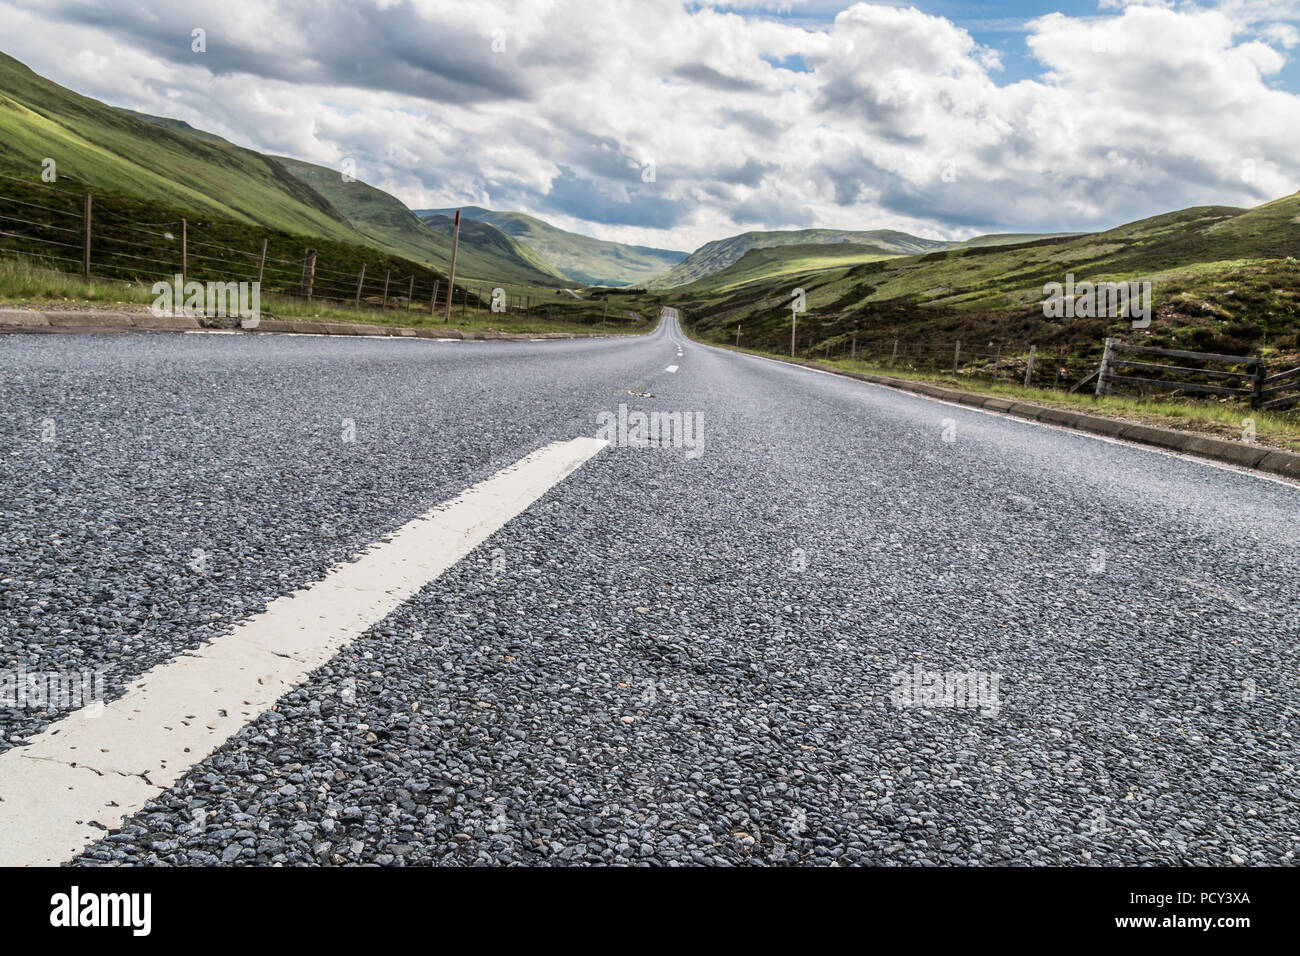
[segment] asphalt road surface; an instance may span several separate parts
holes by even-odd
[[[0,336],[0,674],[96,674],[107,710],[100,719],[49,704],[0,706],[0,859],[42,863],[74,858],[48,835],[118,784],[131,791],[75,850],[77,864],[434,864],[533,863],[726,864],[1291,864],[1298,848],[1296,736],[1300,731],[1300,488],[1280,481],[690,343],[671,318],[646,337],[516,343],[198,334]],[[489,481],[481,495],[447,514],[490,508],[539,456],[561,456],[534,494],[433,571],[419,563],[437,506]],[[362,608],[334,580],[291,598],[371,548],[415,585]],[[268,606],[309,608],[311,654],[265,654],[231,629],[268,618]],[[223,699],[238,684],[194,684],[192,665],[217,658],[244,674],[253,659],[284,683],[244,718]],[[212,747],[154,757],[155,742],[208,712]],[[177,698],[150,711],[123,694],[149,673]],[[116,719],[130,719],[138,767],[113,769]],[[636,447],[640,411],[674,428],[666,447]],[[75,738],[82,756],[63,763],[27,756]],[[41,819],[15,811],[39,789]],[[51,765],[74,782],[50,785]]]

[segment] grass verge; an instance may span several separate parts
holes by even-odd
[[[1063,390],[1028,388],[1012,383],[997,383],[949,373],[930,373],[890,367],[886,364],[831,359],[827,360],[801,360],[801,364],[827,369],[868,373],[901,380],[916,381],[1034,404],[1054,407],[1141,424],[1192,432],[1223,439],[1242,441],[1248,422],[1253,419],[1256,443],[1289,451],[1300,452],[1300,413],[1278,413],[1252,410],[1241,402],[1169,397],[1156,399],[1137,396],[1096,396],[1090,391],[1071,394]],[[702,343],[767,358],[789,361],[788,356],[709,341],[692,334],[692,338]]]
[[[443,323],[441,309],[436,317],[421,309],[392,308],[384,310],[368,307],[357,310],[284,295],[266,294],[261,297],[261,313],[263,318],[289,318],[294,320],[343,322],[419,328],[446,326],[450,328],[525,333],[547,332],[625,334],[645,332],[654,326],[652,321],[637,322],[621,315],[604,323],[598,305],[572,309],[573,318],[530,315],[517,313],[494,313],[485,308],[465,308],[457,301],[449,323]],[[0,307],[15,308],[126,311],[145,311],[155,300],[151,285],[142,282],[97,278],[88,282],[79,277],[43,268],[26,259],[0,259]]]

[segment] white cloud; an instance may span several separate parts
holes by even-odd
[[[997,85],[998,57],[951,21],[902,6],[858,3],[828,22],[824,3],[795,9],[818,17],[797,21],[719,9],[688,9],[674,0],[411,0],[374,0],[327,8],[307,1],[200,0],[168,12],[131,0],[92,6],[56,0],[39,8],[0,0],[8,51],[61,84],[119,105],[180,118],[245,145],[332,165],[352,156],[362,178],[393,192],[413,207],[476,204],[534,212],[560,225],[609,238],[685,249],[746,228],[817,225],[851,228],[897,228],[933,236],[964,236],[976,231],[1099,228],[1184,205],[1257,202],[1295,190],[1300,152],[1300,97],[1270,86],[1300,38],[1282,2],[1236,3],[1213,9],[1128,4],[1095,17],[1044,16],[1026,25],[1028,50],[1043,67],[1039,78]],[[208,30],[208,53],[190,52],[190,30]],[[641,181],[646,160],[656,163],[655,182]],[[1245,159],[1255,161],[1252,182],[1240,176]]]

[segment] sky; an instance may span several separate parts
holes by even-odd
[[[417,208],[471,205],[530,213],[562,227],[606,239],[683,250],[752,229],[896,229],[931,238],[959,239],[982,233],[1097,230],[1194,204],[1254,205],[1300,190],[1300,0],[977,2],[860,3],[747,0],[709,4],[671,0],[263,0],[189,0],[184,5],[143,0],[0,0],[0,49],[60,84],[112,104],[185,121],[245,146],[350,171]]]

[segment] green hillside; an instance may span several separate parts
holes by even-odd
[[[569,232],[526,214],[515,212],[497,212],[479,207],[462,207],[462,216],[491,224],[533,250],[545,261],[577,285],[628,286],[642,284],[684,259],[687,254],[683,252],[612,242]],[[421,218],[453,215],[453,209],[417,210]]]
[[[978,236],[952,244],[950,248],[968,248],[990,246],[1019,244],[1041,240],[1077,236],[1083,233],[1050,233],[1038,234],[1014,233],[1006,234],[991,234]]]
[[[345,183],[336,171],[290,159],[262,155],[179,121],[112,107],[66,89],[35,74],[13,58],[0,54],[0,172],[37,182],[44,157],[55,158],[60,181],[203,217],[258,226],[272,231],[368,246],[445,272],[450,255],[450,239],[426,227],[399,200],[362,182]],[[457,268],[466,278],[505,283],[556,286],[565,281],[537,255],[494,229],[491,236],[480,231],[463,239]]]
[[[430,228],[396,197],[360,181],[345,182],[337,170],[285,157],[274,157],[292,174],[324,197],[360,231],[374,242],[389,247],[409,258],[433,263],[445,271],[449,262],[451,249],[450,229]],[[565,280],[546,261],[496,228],[482,223],[467,223],[463,218],[457,262],[457,275],[489,282],[556,286]]]
[[[781,231],[754,231],[707,243],[670,269],[647,283],[648,288],[663,289],[684,285],[717,272],[738,261],[750,249],[789,245],[850,243],[878,248],[889,254],[906,255],[946,248],[951,244],[944,241],[924,239],[893,230],[851,231],[824,229]]]
[[[845,242],[830,244],[802,244],[750,249],[736,262],[675,291],[679,293],[696,294],[704,291],[723,292],[758,281],[774,280],[783,277],[815,273],[830,269],[841,269],[858,264],[896,258],[898,254],[875,246]]]
[[[701,333],[721,336],[742,317],[749,333],[774,348],[788,341],[790,288],[797,284],[806,288],[809,312],[801,322],[810,346],[845,341],[849,335],[904,335],[915,339],[1068,343],[1095,348],[1106,335],[1132,332],[1125,320],[1093,317],[1049,322],[1042,313],[1043,286],[1073,273],[1079,281],[1150,280],[1156,317],[1145,336],[1151,343],[1239,354],[1265,344],[1280,348],[1300,348],[1300,264],[1300,193],[1248,210],[1218,206],[1196,207],[1144,219],[1096,234],[1070,235],[1001,244],[976,244],[846,266],[832,264],[794,276],[757,259],[732,282],[717,283],[718,275],[672,290],[671,296]]]
[[[9,56],[0,53],[0,172],[38,178],[44,157],[55,158],[59,176],[95,188],[233,220],[259,224],[276,229],[346,241],[359,241],[358,233],[331,204],[269,157],[208,137],[171,129],[77,94],[39,76]]]

